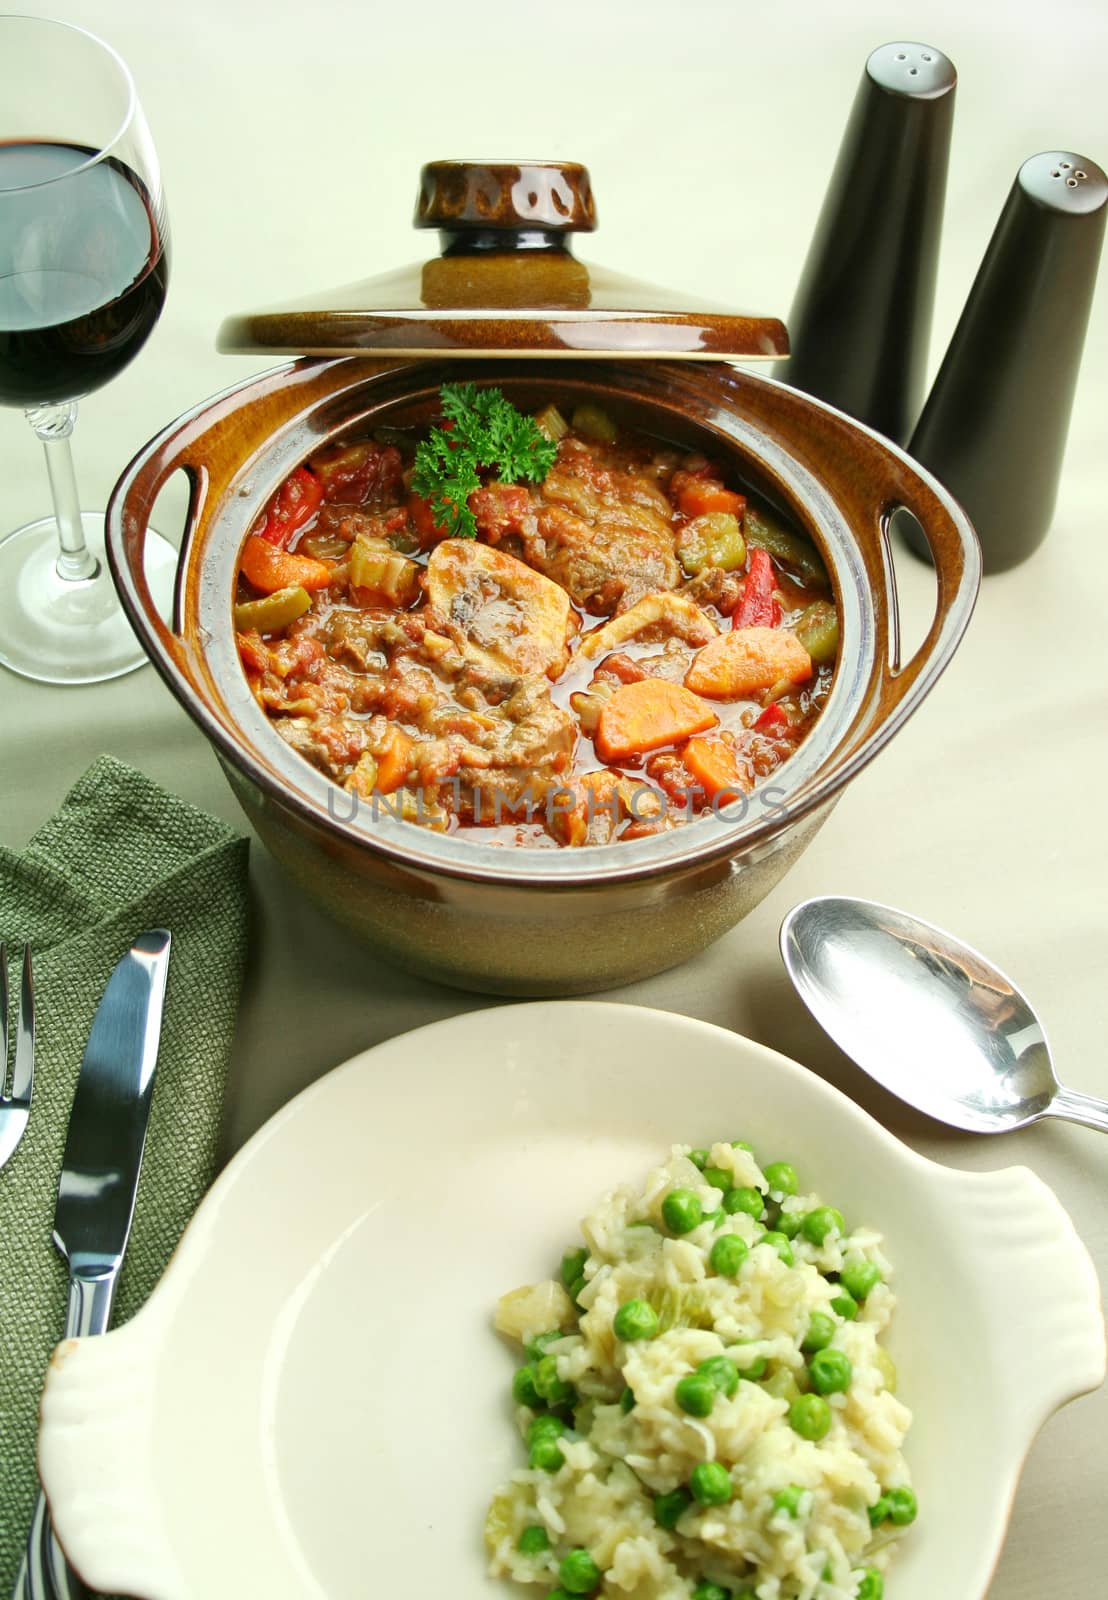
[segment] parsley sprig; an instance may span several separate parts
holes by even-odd
[[[451,536],[473,538],[478,530],[466,500],[491,474],[503,482],[542,482],[551,470],[558,445],[543,434],[530,416],[520,413],[498,388],[478,389],[474,383],[442,385],[440,392],[442,412],[450,428],[433,428],[417,449],[412,485],[416,493],[431,503],[435,524]]]

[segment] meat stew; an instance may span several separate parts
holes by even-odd
[[[421,487],[418,432],[392,429],[330,445],[294,471],[273,497],[243,545],[234,616],[239,652],[252,692],[280,736],[360,805],[486,843],[540,847],[603,845],[664,832],[750,796],[784,763],[812,727],[829,692],[838,646],[838,614],[820,555],[764,502],[729,485],[721,463],[621,426],[597,406],[584,402],[567,417],[548,403],[532,421],[546,445],[543,471],[511,481],[482,468],[464,501],[456,490],[451,518]],[[438,436],[448,463],[452,436],[449,415]]]

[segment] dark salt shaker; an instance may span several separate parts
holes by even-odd
[[[1108,181],[1099,166],[1074,152],[1036,154],[1021,166],[908,449],[959,498],[979,533],[985,572],[999,572],[1020,563],[1042,543],[1053,517],[1074,394],[1108,212]],[[913,550],[926,558],[926,548],[909,522],[902,529]]]
[[[792,385],[826,401],[901,443],[908,437],[923,400],[957,76],[950,59],[932,46],[909,42],[884,44],[870,55],[853,106],[788,321],[792,354],[775,372]]]

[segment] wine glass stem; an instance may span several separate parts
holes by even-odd
[[[32,428],[43,445],[51,489],[60,545],[56,569],[62,579],[75,582],[95,578],[99,571],[99,563],[86,544],[70,445],[77,414],[77,401],[28,408],[26,414]]]

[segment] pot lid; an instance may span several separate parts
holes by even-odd
[[[780,319],[713,307],[687,296],[587,264],[572,253],[570,235],[595,229],[596,212],[588,171],[576,162],[431,161],[422,168],[414,225],[439,230],[441,253],[436,257],[285,305],[228,317],[218,332],[218,349],[230,353],[276,352],[326,356],[355,353],[394,357],[557,356],[723,360],[775,359],[788,353],[787,333]]]

